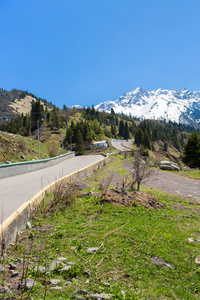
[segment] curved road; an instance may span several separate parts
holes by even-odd
[[[49,185],[51,183],[63,177],[81,169],[90,165],[91,164],[99,161],[103,158],[102,155],[92,155],[88,156],[79,156],[68,159],[57,164],[53,166],[35,171],[6,178],[0,179],[0,224],[4,221],[24,203],[30,199],[42,189]]]
[[[120,140],[112,139],[111,142],[112,146],[116,148],[120,151],[132,151],[128,148],[123,146],[122,143],[127,143],[127,144],[129,143],[125,140]]]

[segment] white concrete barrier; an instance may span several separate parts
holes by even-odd
[[[69,158],[71,158],[75,156],[75,154],[74,152],[70,152],[59,156],[47,159],[45,159],[34,161],[29,161],[16,163],[0,165],[0,179],[21,174],[30,172],[44,168],[55,165],[56,164]]]

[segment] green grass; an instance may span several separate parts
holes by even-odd
[[[188,171],[180,171],[180,175],[181,175],[193,178],[200,179],[200,170],[192,170],[192,169]]]
[[[192,170],[184,171],[182,170],[178,172],[177,171],[161,170],[159,171],[163,172],[167,172],[172,173],[177,175],[181,175],[182,176],[196,179],[200,179],[200,170],[198,169],[190,169]]]
[[[7,133],[1,131],[0,134],[1,139],[0,140],[0,150],[1,154],[5,153],[6,157],[6,161],[20,162],[23,161],[30,161],[36,159],[38,159],[38,141],[30,138],[28,137],[23,137],[19,135]],[[47,148],[44,144],[40,142],[40,157],[43,158],[47,158],[49,157],[48,153]],[[0,156],[0,164],[3,164],[4,162]],[[21,156],[22,155],[26,158],[22,160]],[[20,143],[23,143],[23,147],[20,147]]]
[[[145,192],[153,193],[161,202],[165,203],[167,208],[163,210],[147,210],[140,206],[133,207],[115,206],[108,204],[102,205],[100,200],[91,196],[78,197],[69,207],[64,207],[50,215],[42,214],[48,206],[53,195],[49,195],[41,205],[38,213],[32,221],[32,230],[26,232],[27,239],[23,242],[18,244],[17,249],[13,250],[7,260],[14,262],[25,257],[31,261],[28,270],[28,277],[34,277],[33,268],[37,265],[48,265],[59,256],[67,257],[69,261],[75,262],[73,268],[61,276],[59,272],[47,273],[47,278],[60,278],[63,289],[60,293],[47,289],[46,299],[75,299],[73,295],[75,289],[86,289],[88,293],[103,292],[114,295],[112,299],[200,299],[200,270],[194,259],[200,254],[200,245],[198,241],[200,237],[199,218],[199,207],[188,203],[183,199],[164,194],[157,190],[144,187]],[[116,156],[116,160],[101,168],[86,181],[91,184],[93,190],[97,190],[98,181],[114,170],[122,172],[121,162],[122,158]],[[36,278],[37,284],[31,294],[31,299],[43,299],[45,287],[44,282],[44,274]],[[172,268],[166,268],[161,265],[155,265],[150,261],[153,256],[163,258],[167,263],[171,264]],[[172,204],[183,204],[187,210],[176,210],[172,209]],[[89,247],[100,247],[94,255],[86,252]],[[46,229],[48,223],[52,229],[42,233],[40,228]],[[188,243],[187,238],[193,237],[196,243]],[[71,281],[69,285],[63,285],[67,281]],[[189,209],[196,209],[197,213]],[[84,273],[88,271],[90,275]]]

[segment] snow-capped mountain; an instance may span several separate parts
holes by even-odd
[[[200,91],[191,92],[183,88],[180,91],[172,90],[157,89],[152,91],[147,91],[141,88],[137,88],[129,93],[125,93],[115,101],[111,101],[103,102],[95,106],[95,110],[110,112],[112,107],[115,113],[121,113],[135,117],[143,119],[151,119],[171,121],[179,123],[182,123],[194,126],[200,126]]]
[[[84,108],[80,105],[73,105],[71,106],[69,107],[71,108],[75,108],[80,109]]]

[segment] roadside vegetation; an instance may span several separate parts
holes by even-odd
[[[1,131],[0,132],[0,154],[1,152],[0,160],[0,164],[15,162],[27,161],[36,160],[38,159],[38,141],[30,138],[28,137],[22,137],[21,135],[13,134]],[[48,158],[49,156],[48,149],[44,144],[40,142],[40,154],[41,158]],[[3,154],[5,154],[5,160],[3,155]]]
[[[59,186],[54,194],[47,195],[30,222],[31,223],[4,255],[2,262],[4,273],[0,273],[1,286],[7,290],[4,299],[97,299],[98,294],[101,299],[200,299],[199,265],[200,241],[200,207],[195,201],[166,194],[159,191],[142,185],[140,193],[135,191],[135,195],[143,198],[142,204],[147,201],[147,195],[156,199],[160,206],[148,207],[140,204],[133,198],[130,205],[105,201],[105,193],[113,189],[131,194],[130,185],[133,175],[127,171],[125,165],[131,163],[133,159],[121,155],[111,156],[109,162],[97,170],[81,183],[75,183],[71,186]],[[26,291],[23,283],[26,277],[27,283],[30,277],[35,285]],[[14,272],[8,269],[9,263],[14,264],[16,268]],[[15,271],[19,271],[17,277],[10,277]],[[54,280],[58,280],[56,284]]]

